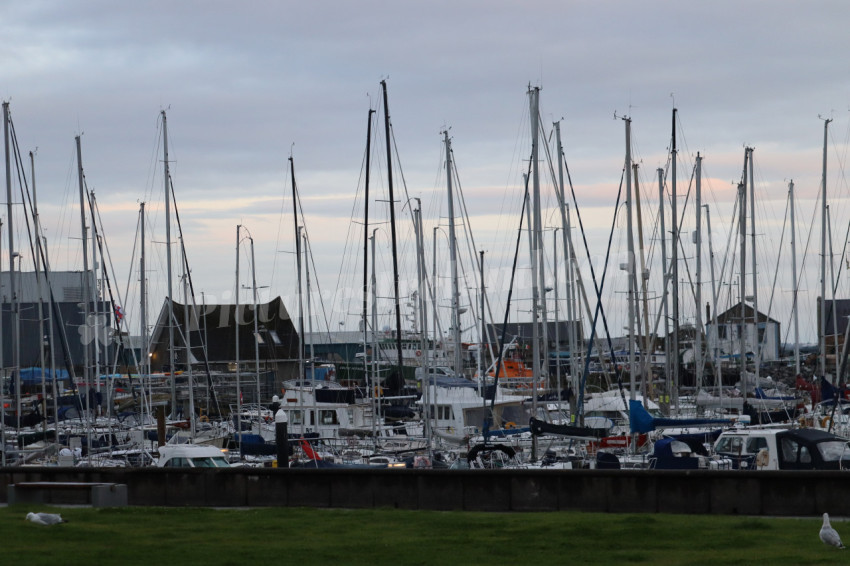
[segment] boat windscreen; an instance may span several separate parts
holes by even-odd
[[[847,442],[839,440],[832,440],[818,443],[816,446],[822,457],[825,462],[835,462],[843,460],[850,460],[850,449]]]

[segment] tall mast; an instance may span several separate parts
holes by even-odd
[[[485,370],[484,363],[486,327],[485,310],[485,291],[484,268],[484,250],[479,250],[480,260],[480,306],[479,306],[481,315],[480,342],[478,352],[478,362],[479,388],[480,390],[484,388],[486,382],[484,376]]]
[[[142,362],[140,370],[142,377],[142,390],[144,399],[144,379],[149,376],[150,372],[149,339],[148,335],[147,304],[146,258],[145,213],[145,204],[143,201],[140,205],[139,218],[140,216],[140,262],[139,267],[140,289],[140,333],[142,340]]]
[[[414,215],[416,238],[417,270],[418,287],[418,303],[417,308],[420,313],[421,326],[420,331],[420,350],[423,356],[421,360],[421,376],[422,398],[426,413],[429,409],[428,403],[430,394],[427,377],[430,373],[430,357],[431,349],[428,344],[426,285],[426,275],[424,252],[424,233],[422,227],[421,202],[417,197],[417,207],[414,211]],[[430,421],[427,417],[424,421],[425,435],[429,452],[431,448],[431,436]]]
[[[640,293],[643,306],[643,317],[639,316],[640,311],[637,307],[638,303],[637,296],[635,301],[637,316],[636,327],[640,328],[641,317],[643,322],[643,340],[640,345],[642,354],[638,362],[641,367],[641,389],[643,397],[648,399],[652,384],[651,357],[652,348],[649,325],[649,311],[647,282],[648,278],[644,245],[641,198],[639,188],[638,163],[632,163],[634,186],[634,207],[637,224],[637,233],[638,253],[640,257],[640,268],[637,272],[641,287],[639,292],[637,285],[638,278],[635,282],[635,293]]]
[[[258,289],[256,281],[254,242],[252,235],[250,238],[251,254],[252,276],[253,301],[254,305],[253,313],[254,325],[255,361],[255,367],[257,382],[256,399],[257,407],[258,431],[261,421],[261,394],[260,371],[260,357],[259,353],[260,337],[258,325],[259,312],[258,309]]]
[[[94,211],[94,191],[90,191],[88,195],[88,202],[92,217],[91,243],[92,263],[91,261],[92,273],[92,279],[94,283],[92,291],[92,299],[93,315],[91,319],[91,329],[95,338],[91,342],[94,354],[93,377],[95,384],[95,389],[99,395],[101,391],[100,382],[100,346],[98,338],[100,331],[100,316],[99,293],[97,286],[99,262],[98,261],[98,240],[99,236],[95,220]],[[98,415],[100,411],[100,406],[95,406],[96,411],[94,415]]]
[[[796,256],[796,238],[794,192],[794,184],[792,179],[789,183],[789,196],[790,218],[791,240],[792,268],[792,288],[793,298],[792,303],[793,307],[794,343],[795,375],[800,375],[801,371],[800,361],[799,338],[798,303],[797,271]]]
[[[305,256],[305,275],[306,291],[307,315],[307,323],[308,327],[307,332],[309,339],[310,359],[309,363],[311,376],[311,381],[315,381],[315,353],[313,335],[312,318],[311,293],[309,261],[306,261],[309,256],[309,242],[305,227],[301,226],[303,242],[303,252]],[[310,386],[315,388],[315,385]]]
[[[540,300],[538,265],[540,245],[540,227],[542,223],[540,207],[540,186],[538,160],[539,126],[539,86],[529,89],[530,101],[530,117],[532,141],[532,151],[531,156],[532,166],[533,214],[531,223],[533,227],[531,241],[532,299],[532,338],[533,342],[532,379],[532,392],[533,396],[532,411],[533,416],[537,419],[537,382],[541,375],[540,358],[540,338],[538,324],[538,307]],[[531,461],[535,462],[537,458],[537,437],[533,435]]]
[[[22,413],[19,362],[19,324],[18,301],[16,290],[15,261],[17,254],[14,249],[14,240],[13,223],[11,166],[10,157],[10,136],[9,129],[10,119],[8,102],[3,102],[4,122],[7,205],[7,222],[8,234],[10,295],[11,296],[12,364],[15,378],[16,410],[17,419],[16,428],[20,430]],[[83,201],[81,199],[81,213],[84,226],[85,212]],[[77,137],[79,155],[79,137]],[[82,180],[82,172],[79,176]],[[85,240],[83,246],[85,251]]]
[[[165,109],[161,113],[162,121],[163,141],[164,182],[165,202],[166,250],[167,278],[168,327],[169,343],[168,347],[169,357],[169,370],[171,374],[171,396],[172,418],[176,416],[177,404],[174,345],[173,310],[173,285],[171,239],[170,203],[171,199],[169,182],[170,178],[168,152],[167,120]]]
[[[383,95],[387,163],[388,185],[390,214],[394,293],[394,299],[396,330],[396,344],[399,378],[403,377],[403,358],[401,336],[402,331],[399,290],[399,278],[397,252],[397,243],[395,213],[395,205],[392,174],[392,159],[390,122],[386,81],[382,79],[381,83]],[[459,343],[456,347],[460,347]]]
[[[433,226],[432,253],[432,265],[433,283],[430,287],[431,301],[432,306],[433,334],[435,346],[435,352],[437,344],[441,341],[441,331],[438,335],[439,326],[438,321],[437,288],[438,283],[437,266],[437,233],[439,229],[439,226]]]
[[[565,282],[567,318],[569,324],[570,374],[573,391],[578,393],[578,369],[576,356],[577,352],[576,333],[577,326],[574,305],[572,283],[572,271],[571,234],[569,206],[566,201],[564,178],[564,157],[561,137],[560,122],[554,122],[558,156],[558,171],[559,179],[558,186],[559,208],[561,216],[562,234],[565,262]],[[575,409],[573,396],[571,412]],[[557,305],[557,293],[556,295],[556,307]]]
[[[463,371],[461,345],[461,335],[459,318],[460,298],[458,283],[458,275],[454,205],[452,178],[452,158],[451,145],[447,130],[443,131],[446,156],[446,163],[449,231],[449,246],[452,294],[451,299],[452,331],[454,346],[454,371],[457,376],[463,376]]]
[[[722,385],[720,368],[718,356],[719,348],[719,337],[717,334],[718,323],[717,316],[717,299],[718,301],[714,263],[714,253],[713,249],[709,205],[703,205],[705,210],[709,249],[709,258],[712,294],[712,317],[714,332],[714,345],[713,349],[712,362],[715,374],[715,384],[718,389],[718,396],[720,395]]]
[[[756,236],[755,213],[753,162],[753,148],[748,147],[746,150],[749,156],[748,165],[750,200],[751,247],[751,259],[753,308],[754,332],[753,338],[755,365],[754,369],[756,384],[758,384],[760,371],[761,355],[759,332],[758,294],[756,248]]]
[[[672,353],[673,357],[672,370],[672,398],[675,414],[678,414],[679,384],[680,380],[679,339],[679,310],[678,287],[678,244],[679,240],[678,229],[677,198],[677,156],[676,133],[676,121],[677,109],[674,107],[672,117],[671,185],[671,226],[672,302],[673,331],[672,340]]]
[[[183,279],[184,305],[184,338],[186,354],[186,361],[188,388],[188,395],[189,405],[188,418],[190,429],[190,436],[194,440],[196,433],[194,392],[194,386],[192,360],[191,329],[194,309],[190,310],[190,302],[194,302],[190,295],[189,284],[189,275],[187,262],[182,262],[184,268]],[[181,248],[184,243],[181,235]]]
[[[826,377],[826,280],[827,231],[827,154],[828,126],[832,119],[824,119],[824,134],[822,164],[822,168],[821,233],[821,290],[819,339],[820,343],[820,364],[821,376]]]
[[[35,266],[34,267],[38,292],[38,316],[39,365],[41,373],[42,405],[44,415],[47,415],[47,407],[46,378],[45,374],[46,367],[45,363],[44,340],[44,328],[43,285],[42,283],[40,246],[41,242],[36,188],[34,158],[34,154],[31,150],[29,153],[31,165],[32,195],[33,219],[33,231],[36,241]],[[43,422],[43,430],[46,430],[47,424],[46,418]]]
[[[746,191],[746,187],[744,183],[739,183],[738,187],[739,205],[740,210],[739,215],[740,262],[740,278],[739,283],[740,305],[739,345],[740,363],[740,370],[741,374],[740,379],[742,384],[747,384],[746,373],[746,311],[745,307],[746,287],[746,208],[747,204]]]
[[[85,212],[86,206],[83,171],[81,157],[81,143],[80,136],[75,136],[77,154],[81,228],[82,240],[83,270],[83,296],[84,318],[85,324],[89,323],[91,292],[90,285],[87,243],[86,216]],[[89,351],[90,343],[83,344],[84,359],[83,376],[87,387],[91,387],[89,360]],[[12,254],[11,207],[11,195],[9,194],[9,219],[10,259]],[[14,277],[12,276],[12,291],[13,301],[15,296],[14,285]],[[13,333],[13,356],[16,349],[15,342],[16,338]],[[87,401],[86,405],[87,413],[91,411],[91,404]],[[10,275],[14,274],[14,268],[10,261]]]
[[[363,253],[363,289],[361,321],[363,334],[364,370],[364,376],[368,376],[368,366],[369,362],[366,354],[368,346],[368,331],[369,325],[367,321],[368,295],[368,264],[369,256],[368,252],[369,240],[369,189],[370,179],[372,115],[375,111],[370,107],[368,112],[367,121],[367,136],[365,162],[365,185],[364,208],[364,230]],[[373,356],[378,354],[373,351]]]
[[[377,443],[376,429],[377,419],[379,419],[380,404],[375,393],[380,391],[378,375],[378,367],[377,363],[379,355],[379,349],[378,336],[375,330],[377,327],[377,288],[375,252],[376,250],[376,233],[379,228],[374,228],[370,237],[372,250],[371,261],[371,281],[372,297],[371,320],[373,332],[372,331],[371,381],[369,391],[369,397],[372,403],[372,434],[373,442]]]
[[[632,176],[630,140],[631,134],[631,118],[624,118],[625,124],[625,135],[626,149],[624,170],[626,178],[626,205],[627,227],[627,258],[626,269],[628,281],[628,329],[630,389],[630,400],[636,400],[636,375],[635,352],[635,263],[632,209],[633,205],[632,184]]]
[[[697,388],[701,388],[703,384],[703,349],[702,340],[704,328],[702,321],[702,247],[701,220],[702,206],[701,183],[701,171],[702,157],[698,151],[696,158],[695,208],[696,214],[696,228],[695,235],[696,255],[695,324],[695,375]]]
[[[145,217],[145,204],[143,201],[140,205],[139,217],[140,215],[140,234],[141,238],[140,247],[140,297],[141,301],[140,310],[140,331],[142,338],[143,350],[142,348],[143,366],[147,368],[149,361],[148,351],[149,352],[147,317],[147,306],[146,302],[147,298],[146,265],[146,241],[145,230],[146,226]],[[143,370],[143,373],[149,373],[149,369]]]
[[[661,241],[662,269],[664,284],[661,286],[665,288],[668,281],[668,270],[664,206],[665,197],[664,193],[663,176],[664,172],[662,168],[657,169],[659,196],[659,210]],[[671,365],[669,323],[669,318],[667,294],[666,291],[662,293],[662,305],[664,324],[665,378],[665,385],[668,403],[672,392]]]
[[[304,369],[304,322],[303,309],[301,251],[300,233],[297,200],[297,188],[295,180],[294,165],[294,159],[290,156],[290,165],[292,193],[295,245],[297,286],[297,290],[299,311],[298,321],[299,325],[298,334],[298,346],[299,374],[296,381],[300,382],[305,376]],[[300,403],[301,398],[300,394],[298,398]]]
[[[838,322],[835,291],[836,293],[836,286],[835,265],[832,259],[834,257],[833,252],[833,241],[831,227],[830,205],[827,205],[827,234],[829,265],[830,277],[829,275],[831,299],[831,317],[832,323],[832,335],[835,337],[833,341],[834,368],[836,379],[840,381],[839,369],[838,332]],[[840,382],[836,381],[836,385]]]
[[[241,453],[242,439],[242,398],[241,385],[240,354],[240,326],[241,322],[240,311],[240,261],[241,225],[237,225],[236,230],[236,242],[235,297],[234,319],[235,337],[235,367],[237,407],[237,438]]]
[[[559,308],[558,258],[557,238],[560,227],[556,227],[553,231],[553,246],[552,250],[553,258],[553,278],[554,300],[554,338],[556,358],[555,364],[556,386],[559,415],[561,410],[561,358]]]

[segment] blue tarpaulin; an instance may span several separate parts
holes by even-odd
[[[21,380],[24,384],[41,383],[42,379],[42,373],[41,368],[35,367],[28,368],[22,368],[20,371]],[[55,373],[57,380],[65,380],[69,379],[68,371],[63,369],[58,369]],[[53,374],[49,368],[44,371],[44,378],[50,382],[53,378]]]

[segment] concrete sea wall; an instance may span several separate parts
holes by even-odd
[[[7,484],[18,482],[97,482],[126,484],[130,506],[207,506],[228,507],[275,506],[335,508],[387,508],[507,512],[560,511],[762,515],[781,516],[818,516],[824,512],[845,516],[850,515],[850,474],[843,472],[575,470],[569,471],[522,470],[374,470],[352,469],[317,470],[264,468],[202,469],[99,469],[40,467],[0,468],[0,498],[5,502]]]

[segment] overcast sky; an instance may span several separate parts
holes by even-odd
[[[163,196],[160,111],[167,110],[171,173],[195,287],[211,301],[233,302],[236,224],[242,224],[254,235],[258,286],[267,294],[284,296],[290,312],[296,312],[289,161],[292,155],[316,269],[311,278],[323,288],[327,323],[333,328],[357,328],[362,227],[350,221],[361,214],[367,112],[371,106],[384,119],[379,81],[387,80],[394,139],[409,198],[421,197],[430,266],[432,227],[446,222],[444,155],[440,132],[449,127],[461,183],[478,248],[486,251],[488,269],[502,277],[510,264],[522,192],[522,174],[530,153],[527,86],[541,87],[541,116],[548,139],[553,121],[561,120],[564,149],[593,256],[604,255],[624,159],[623,115],[630,116],[642,194],[657,199],[655,168],[667,168],[673,106],[679,108],[680,192],[686,192],[697,151],[704,155],[704,202],[710,204],[719,272],[746,145],[755,148],[760,311],[776,288],[771,314],[789,329],[790,281],[787,235],[781,240],[788,180],[796,181],[799,254],[812,227],[800,315],[804,339],[813,340],[820,220],[815,215],[820,180],[824,117],[831,117],[829,186],[835,255],[840,256],[850,215],[844,171],[848,138],[850,7],[845,1],[593,2],[371,2],[138,2],[33,0],[1,3],[2,99],[8,101],[21,153],[35,150],[38,201],[54,268],[82,269],[74,137],[80,134],[86,183],[96,193],[120,290],[138,278],[137,254],[132,266],[139,202],[148,202],[151,310],[158,310],[165,288]],[[383,121],[373,143],[373,197],[386,200]],[[644,233],[658,269],[657,202],[646,203]],[[389,267],[388,227],[378,234],[381,273]],[[618,302],[626,288],[612,266],[609,300]],[[412,246],[404,243],[403,279],[413,279]],[[243,248],[241,285],[249,285],[250,252]],[[387,220],[386,203],[372,201],[372,219]],[[550,195],[544,217],[548,227],[557,226]],[[130,314],[137,311],[138,293],[122,298]],[[501,321],[503,308],[494,292],[494,316]],[[22,221],[17,219],[15,239],[24,240]],[[691,195],[685,225],[694,223]],[[3,257],[8,258],[4,208]],[[614,254],[625,241],[617,229]],[[693,300],[682,315],[693,317]],[[737,277],[727,266],[726,283]],[[409,241],[409,222],[400,235]],[[514,316],[527,317],[527,304]]]

